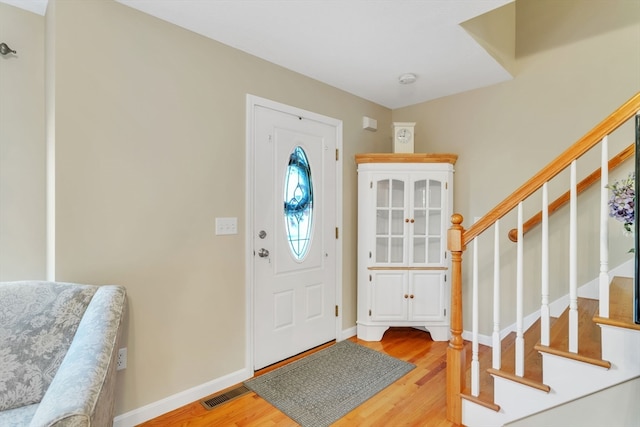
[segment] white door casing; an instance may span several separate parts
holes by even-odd
[[[341,299],[341,245],[335,234],[340,221],[341,180],[341,162],[336,159],[336,151],[341,143],[341,122],[336,120],[259,98],[249,96],[247,104],[248,118],[247,148],[248,168],[247,193],[248,303],[249,351],[249,366],[259,369],[339,337],[341,316],[336,316],[335,309]],[[309,162],[313,191],[312,228],[308,250],[301,259],[296,259],[287,238],[287,224],[284,213],[284,192],[287,167],[290,156],[296,147],[301,147]]]

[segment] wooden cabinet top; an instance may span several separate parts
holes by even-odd
[[[459,155],[448,153],[441,153],[437,154],[427,153],[364,153],[355,155],[355,160],[357,164],[366,163],[446,163],[455,164],[455,163]]]

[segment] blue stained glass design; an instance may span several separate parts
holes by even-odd
[[[302,147],[297,146],[290,155],[285,177],[284,190],[284,213],[287,236],[291,251],[296,260],[302,260],[308,251],[311,237],[314,199],[311,172],[307,156]]]

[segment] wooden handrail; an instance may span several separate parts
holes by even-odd
[[[549,181],[565,169],[576,159],[582,156],[605,137],[611,133],[640,111],[640,92],[638,92],[614,112],[596,126],[565,151],[489,212],[465,231],[462,242],[465,246],[476,237],[513,209],[523,200],[527,198],[541,187],[544,183]]]
[[[608,166],[609,170],[613,170],[629,158],[635,154],[635,143],[632,143],[608,161]],[[600,179],[601,173],[601,168],[598,168],[579,183],[576,188],[577,194],[580,194]],[[552,214],[566,204],[570,199],[570,191],[567,191],[548,205],[548,213]],[[537,213],[523,224],[523,234],[525,234],[542,221],[542,210]],[[517,229],[514,228],[509,231],[508,236],[512,242],[517,242]]]

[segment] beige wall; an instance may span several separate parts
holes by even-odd
[[[511,81],[393,111],[393,121],[416,121],[416,151],[459,153],[455,177],[455,211],[463,215],[467,227],[484,214],[633,95],[640,90],[640,3],[636,1],[518,0],[516,4],[516,75]],[[581,230],[579,259],[589,261],[580,272],[578,284],[597,277],[598,238],[591,230]],[[551,295],[556,298],[567,293],[566,252],[552,254],[552,273],[560,273],[552,280],[563,285]],[[538,270],[527,264],[525,268],[529,312],[540,305]],[[633,129],[628,126],[609,140],[612,155],[634,141]],[[503,266],[503,291],[515,302],[513,266]],[[611,267],[631,257],[626,252],[631,239],[612,248]],[[514,246],[506,238],[506,231],[515,226],[514,216],[508,216],[501,225],[503,250]],[[552,199],[568,189],[568,178],[565,173],[551,187]],[[579,163],[578,176],[586,176],[597,167],[597,157]],[[589,216],[586,207],[597,202],[597,194],[590,194],[580,202],[579,209],[583,218]],[[525,204],[525,219],[540,209],[539,196],[534,203]],[[621,224],[611,220],[611,238],[622,239]],[[487,281],[492,280],[492,263],[487,261],[480,267]],[[553,223],[551,231],[567,235],[566,222]],[[465,275],[464,292],[470,296],[470,274]],[[491,306],[490,292],[481,292],[484,304]],[[525,245],[525,249],[539,259],[539,250]],[[514,320],[507,311],[502,319],[505,326]],[[617,174],[625,173],[633,167],[630,160]],[[483,245],[484,249],[494,247],[491,236]],[[470,328],[470,316],[465,319],[466,330]],[[484,326],[490,326],[490,316]]]
[[[45,172],[44,121],[44,20],[42,16],[0,3],[0,42],[4,42],[17,51],[16,55],[0,56],[0,280],[45,279]]]
[[[117,410],[118,415],[244,368],[245,352],[245,97],[248,93],[343,120],[344,130],[343,328],[354,328],[356,311],[356,170],[353,158],[356,152],[389,151],[391,111],[111,1],[62,1],[56,3],[55,31],[56,195],[56,279],[92,283],[114,283],[126,286],[129,293],[128,368],[119,374]],[[239,217],[239,235],[215,236],[214,217]],[[377,118],[380,131],[374,133],[362,130],[362,115]]]
[[[638,1],[589,1],[585,1],[517,0],[517,56],[512,67],[518,71],[513,81],[391,112],[381,107],[135,11],[110,0],[57,0],[55,16],[47,16],[47,43],[54,47],[51,59],[56,86],[46,92],[56,99],[47,109],[55,114],[57,219],[57,279],[95,283],[125,284],[130,298],[127,344],[129,351],[128,368],[119,374],[117,414],[124,413],[243,368],[245,304],[244,227],[245,95],[249,93],[337,118],[344,121],[343,266],[344,329],[355,326],[356,286],[356,174],[352,156],[357,152],[388,152],[390,120],[416,122],[416,151],[457,153],[455,208],[471,223],[640,88]],[[42,17],[0,4],[0,37],[18,37],[19,59],[0,59],[0,267],[0,279],[44,277],[44,81]],[[4,240],[15,223],[30,242],[17,263]],[[214,217],[238,216],[240,233],[235,236],[214,236]],[[5,150],[17,150],[25,168],[6,167]],[[360,129],[363,114],[378,119],[379,132],[372,133]],[[5,129],[8,113],[23,102],[29,105],[21,117]],[[6,198],[16,183],[20,183],[20,205],[7,205]],[[17,146],[3,133],[13,127],[29,144]],[[7,79],[7,67],[26,67],[33,51],[28,73]],[[612,141],[612,151],[629,142],[627,135]],[[23,37],[37,45],[22,52]],[[624,259],[622,248],[611,258]],[[6,266],[21,268],[4,275]]]

